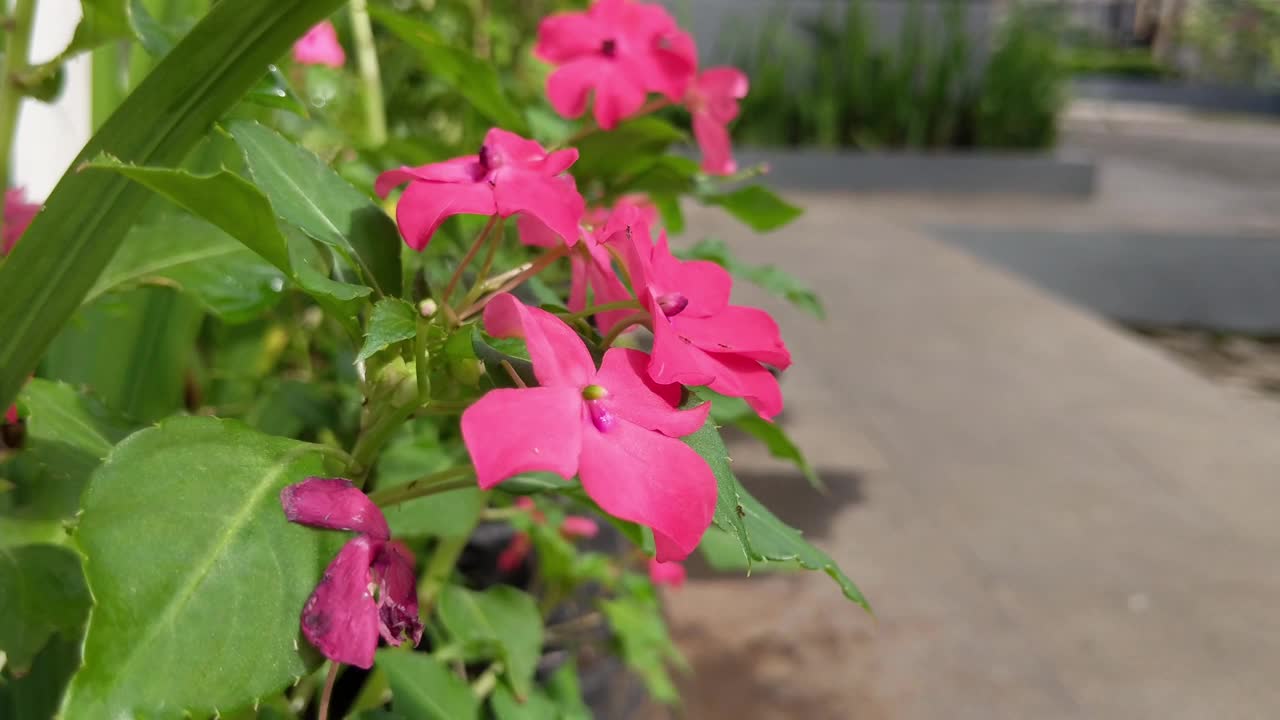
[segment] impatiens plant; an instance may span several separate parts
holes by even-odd
[[[737,169],[727,137],[749,81],[733,68],[700,69],[694,41],[662,6],[630,0],[584,3],[371,3],[330,0],[90,3],[69,47],[51,63],[32,67],[25,56],[35,2],[18,0],[8,24],[0,128],[12,128],[20,99],[43,97],[65,59],[94,49],[96,133],[44,204],[7,191],[0,276],[0,552],[0,718],[581,718],[610,705],[630,673],[660,702],[678,702],[670,672],[683,666],[664,622],[659,587],[680,588],[698,553],[715,569],[823,570],[858,605],[866,600],[832,560],[762,506],[734,476],[720,428],[735,425],[818,481],[781,424],[790,354],[770,314],[732,302],[735,275],[821,314],[817,296],[776,268],[741,264],[723,240],[679,241],[687,204],[722,208],[757,232],[780,228],[800,213],[754,180],[762,168]],[[606,678],[587,688],[577,674]]]

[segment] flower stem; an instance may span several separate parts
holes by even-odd
[[[351,461],[348,467],[348,472],[357,485],[362,485],[373,466],[377,456],[397,429],[410,417],[415,409],[413,405],[401,408],[388,408],[388,411],[374,417],[368,426],[363,429],[350,454]]]
[[[488,696],[496,687],[498,675],[502,671],[503,667],[502,662],[494,662],[481,674],[471,686],[473,695],[478,699],[482,700]]]
[[[484,291],[484,286],[495,259],[496,253],[504,238],[504,224],[500,223],[496,232],[488,244],[488,249],[479,271],[477,272],[475,281],[472,287],[461,302],[462,306],[471,305]]]
[[[645,311],[639,311],[621,320],[610,329],[603,339],[602,344],[605,348],[611,347],[620,335],[632,326],[642,323],[650,317],[649,313]]]
[[[319,720],[328,720],[329,710],[332,694],[341,665],[340,663],[331,661],[322,694],[317,716]]]
[[[366,139],[371,147],[379,147],[387,141],[387,129],[381,82],[380,71],[366,0],[351,0],[349,7],[352,29],[356,46],[357,64],[363,87],[362,97],[366,121]]]
[[[437,543],[425,569],[418,590],[420,612],[426,616],[439,593],[443,588],[453,571],[458,559],[468,543],[470,531],[455,537],[443,538]]]
[[[479,233],[450,278],[439,300],[441,307],[447,307],[453,292],[461,278],[465,269],[472,261],[497,223],[499,219],[496,215],[490,219]]]
[[[563,246],[547,252],[543,255],[528,268],[507,282],[479,301],[459,312],[459,319],[462,320],[481,311],[494,297],[509,291],[520,285],[530,278],[538,274],[556,260],[565,255],[567,248]]]
[[[10,159],[20,107],[23,97],[19,83],[20,76],[27,70],[29,48],[36,4],[35,0],[16,0],[9,18],[11,24],[8,37],[5,43],[2,71],[0,78],[0,169],[6,189],[10,183]]]
[[[470,465],[464,465],[451,468],[416,479],[406,484],[380,490],[369,495],[371,501],[381,507],[389,507],[415,499],[454,490],[475,486],[474,471]]]
[[[626,300],[602,304],[588,307],[581,311],[569,314],[560,314],[561,319],[569,323],[595,315],[612,311],[632,309],[641,309],[640,303],[635,300]]]

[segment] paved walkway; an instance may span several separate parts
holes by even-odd
[[[1275,718],[1280,704],[1280,407],[1212,384],[1138,339],[925,235],[909,206],[828,196],[796,198],[809,208],[805,217],[783,232],[754,238],[716,212],[692,214],[692,233],[730,238],[744,259],[781,263],[822,292],[831,316],[825,325],[748,290],[739,296],[775,311],[797,360],[783,383],[789,404],[784,421],[833,489],[828,497],[816,496],[796,474],[747,443],[734,449],[735,467],[751,487],[831,553],[866,592],[878,611],[876,621],[849,605],[819,573],[696,580],[670,599],[674,629],[694,666],[684,716],[696,720],[1057,719]]]

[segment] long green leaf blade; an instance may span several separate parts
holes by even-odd
[[[7,403],[110,260],[150,194],[121,175],[77,172],[80,165],[106,152],[129,163],[175,165],[190,151],[212,123],[222,116],[306,30],[341,4],[341,0],[223,0],[165,57],[96,133],[58,184],[20,243],[0,268],[0,287],[5,288],[6,302],[0,305],[0,403]]]

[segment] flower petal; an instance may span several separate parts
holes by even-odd
[[[562,64],[584,55],[592,55],[599,52],[604,39],[601,30],[600,24],[586,13],[578,12],[559,12],[546,17],[539,24],[535,54],[539,59],[552,64]]]
[[[402,184],[416,180],[444,183],[479,183],[485,175],[485,169],[480,164],[477,156],[472,155],[416,167],[406,166],[381,173],[375,181],[375,191],[381,197],[386,197],[392,189]]]
[[[777,324],[767,312],[756,308],[731,305],[712,317],[686,317],[681,315],[670,319],[677,333],[698,347],[709,352],[730,353],[785,369],[791,365],[791,356],[782,339]]]
[[[419,615],[416,579],[414,573],[414,557],[411,551],[400,542],[390,542],[385,545],[374,562],[373,567],[379,580],[380,591],[378,601],[379,633],[388,644],[398,647],[405,638],[412,640],[414,646],[419,645],[424,629]]]
[[[546,91],[548,99],[554,109],[561,115],[568,118],[579,118],[585,111],[591,91],[602,74],[608,71],[609,61],[602,58],[587,57],[573,60],[562,65],[548,76],[546,83]]]
[[[301,631],[308,641],[330,660],[366,669],[372,667],[379,634],[378,609],[369,589],[371,565],[375,556],[381,549],[383,542],[361,534],[348,542],[325,570],[323,577],[304,606],[301,616]]]
[[[667,294],[680,294],[688,300],[687,306],[673,321],[678,318],[715,316],[728,306],[733,282],[732,277],[725,268],[713,262],[702,260],[686,261],[676,258],[669,249],[666,233],[662,232],[653,250],[650,274],[647,280],[649,290],[655,298]]]
[[[594,116],[601,129],[613,130],[621,120],[634,116],[644,104],[647,97],[647,92],[644,84],[628,74],[615,63],[609,63],[608,72],[598,77],[595,84]]]
[[[500,552],[496,561],[496,566],[499,571],[505,574],[512,574],[519,570],[523,565],[532,547],[532,541],[529,535],[523,532],[517,532],[505,548]]]
[[[711,521],[717,496],[716,480],[705,461],[693,450],[680,441],[620,419],[605,433],[589,427],[582,432],[582,453],[579,474],[586,493],[611,515],[650,527],[654,532],[658,560],[681,560],[694,550]]]
[[[360,490],[346,479],[328,479],[312,477],[281,489],[280,499],[286,518],[291,522],[328,529],[354,531],[384,540],[391,536],[383,512]]]
[[[681,384],[690,386],[710,384],[721,369],[720,364],[708,361],[706,352],[694,346],[679,336],[669,319],[656,312],[652,324],[654,339],[648,369],[649,376],[659,385]]]
[[[716,367],[714,380],[706,383],[709,388],[723,395],[743,398],[764,420],[772,420],[783,408],[783,398],[777,379],[769,370],[753,360],[734,355],[715,353],[704,353],[706,367]]]
[[[704,112],[693,113],[693,126],[694,134],[702,154],[701,169],[709,175],[727,176],[737,172],[737,164],[732,154],[732,147],[729,133],[725,124]]]
[[[655,559],[650,559],[648,566],[648,570],[651,581],[658,585],[664,585],[676,589],[682,587],[685,582],[687,574],[683,565],[678,562],[660,562]]]
[[[562,536],[572,539],[577,538],[587,539],[595,537],[599,531],[599,524],[592,518],[583,516],[569,515],[564,518],[559,529]]]
[[[295,43],[292,49],[294,60],[300,64],[321,65],[338,68],[342,67],[345,62],[345,52],[338,40],[336,31],[332,23],[326,20],[314,26]]]
[[[579,225],[586,204],[569,177],[557,177],[515,168],[505,169],[498,172],[493,188],[493,195],[498,213],[504,217],[519,213],[526,213],[540,220],[570,246],[576,243],[580,233]]]
[[[569,479],[578,471],[583,426],[581,393],[577,388],[540,387],[521,389],[496,389],[483,396],[463,413],[461,423],[463,439],[473,461],[479,486],[487,490],[520,473],[535,471],[552,472]]]
[[[418,181],[411,183],[397,204],[397,221],[402,236],[407,244],[414,249],[420,251],[426,247],[434,233],[447,218],[459,214],[493,215],[496,211],[493,190],[488,183],[443,183]]]
[[[484,311],[485,326],[490,335],[497,337],[524,337],[540,385],[548,387],[571,387],[577,392],[590,383],[595,374],[595,365],[581,338],[564,322],[548,312],[525,305],[508,292],[490,300]]]
[[[613,414],[647,429],[657,431],[672,437],[682,437],[697,431],[705,422],[710,406],[706,403],[690,410],[682,411],[677,409],[682,394],[680,385],[658,385],[648,377],[649,356],[639,350],[620,348],[614,348],[606,352],[595,381],[609,392],[604,401]]]
[[[727,66],[720,66],[706,70],[696,79],[694,92],[698,95],[708,116],[720,124],[727,124],[736,118],[739,111],[738,102],[748,94],[749,80],[746,74],[736,68]]]

